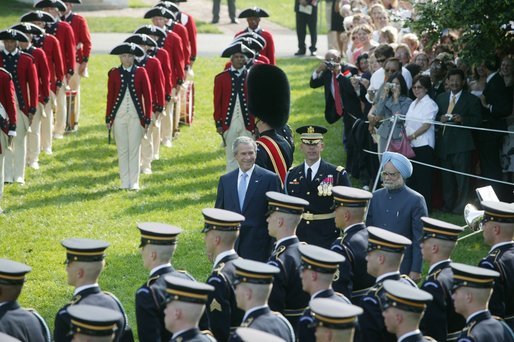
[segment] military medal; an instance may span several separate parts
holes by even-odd
[[[318,196],[331,196],[332,194],[333,180],[333,175],[328,175],[327,177],[323,179],[323,180],[317,188],[318,190]]]

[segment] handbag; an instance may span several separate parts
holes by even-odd
[[[404,127],[403,126],[400,133],[400,137],[399,139],[391,140],[387,150],[391,152],[395,152],[399,153],[408,158],[413,158],[416,156],[407,138],[407,135]]]

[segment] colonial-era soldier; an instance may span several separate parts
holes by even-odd
[[[0,68],[0,202],[3,196],[4,184],[4,165],[6,152],[12,142],[13,137],[16,135],[16,112],[15,87],[10,73],[5,68]],[[0,208],[0,215],[4,212],[0,206]]]
[[[269,14],[264,10],[258,7],[253,7],[241,11],[238,17],[241,18],[246,18],[248,23],[248,27],[244,30],[236,34],[236,37],[244,33],[249,33],[247,32],[255,33],[263,37],[266,41],[264,48],[261,52],[261,54],[267,57],[270,64],[274,65],[276,64],[275,55],[275,48],[274,41],[273,37],[271,33],[267,31],[262,29],[259,24],[262,17],[269,17]]]
[[[180,10],[179,6],[181,1],[171,0],[177,6],[168,8],[174,13],[175,17],[176,15],[176,20],[186,27],[188,34],[190,46],[191,54],[190,66],[192,67],[193,64],[196,59],[197,55],[197,29],[195,21],[193,17],[189,14],[185,12]]]
[[[316,334],[320,339],[322,341],[328,341],[349,342],[354,341],[355,329],[357,325],[357,317],[362,314],[363,310],[357,306],[337,301],[327,298],[318,298],[311,300],[310,305],[314,320],[314,324],[316,328]]]
[[[121,314],[117,311],[93,305],[82,304],[68,307],[68,312],[71,318],[71,335],[73,335],[75,341],[86,341],[90,342],[101,341],[114,341],[117,328],[117,322],[122,319]]]
[[[260,54],[260,51],[264,48],[265,41],[262,37],[256,34],[251,33],[247,33],[236,37],[235,38],[231,45],[237,43],[241,43],[251,50],[254,54],[253,58],[249,58],[246,64],[246,68],[249,69],[255,64],[270,64],[268,58]],[[231,62],[226,62],[225,69],[231,67]]]

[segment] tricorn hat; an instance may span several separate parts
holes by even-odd
[[[149,46],[153,47],[157,47],[157,45],[156,41],[152,39],[152,38],[145,34],[134,34],[130,36],[123,42],[130,43],[141,45]]]
[[[222,53],[221,57],[228,58],[232,56],[233,54],[237,53],[241,53],[248,57],[249,58],[253,58],[255,54],[253,51],[244,44],[240,42],[235,42],[228,46]]]
[[[38,22],[36,21],[45,22],[53,22],[55,21],[53,17],[49,14],[45,12],[38,10],[36,11],[32,11],[25,14],[20,17],[20,22]]]
[[[152,25],[143,25],[134,31],[135,34],[145,34],[151,36],[156,36],[160,38],[165,38],[167,34],[166,35],[166,31],[156,26]]]
[[[39,27],[38,26],[28,22],[23,22],[25,23],[20,23],[15,25],[11,27],[11,29],[19,31],[26,34],[40,35],[44,34],[44,30]]]
[[[238,42],[242,43],[247,47],[256,52],[260,52],[264,47],[262,43],[256,39],[249,37],[237,37],[234,41],[234,43]]]
[[[34,4],[34,8],[39,8],[39,9],[48,7],[57,8],[59,11],[64,12],[67,10],[66,5],[60,0],[41,0]]]
[[[28,43],[29,41],[28,37],[23,33],[17,30],[13,29],[8,29],[6,30],[0,31],[0,40],[14,40],[16,41]]]
[[[180,12],[180,10],[178,6],[174,3],[170,1],[162,1],[153,6],[156,8],[165,8],[169,10],[174,13]]]
[[[163,17],[169,19],[176,20],[176,17],[173,12],[164,7],[154,7],[146,12],[144,16],[147,19],[155,17]]]
[[[259,17],[269,17],[269,14],[264,10],[258,7],[251,7],[253,8],[248,8],[240,12],[240,13],[238,17],[240,18]]]
[[[143,49],[137,45],[133,43],[122,43],[114,48],[110,53],[111,55],[132,54],[138,57],[141,57],[145,55],[145,53]]]

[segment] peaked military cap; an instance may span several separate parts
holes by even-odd
[[[264,342],[262,341],[271,342],[285,342],[285,340],[279,337],[263,331],[247,327],[238,327],[235,331],[235,341],[240,342]]]
[[[483,201],[480,203],[484,210],[484,216],[483,221],[493,221],[503,223],[514,223],[514,204],[507,203],[503,202]]]
[[[44,30],[39,27],[38,26],[28,22],[24,22],[26,23],[20,23],[12,26],[11,29],[13,29],[21,32],[25,34],[40,35],[44,34]]]
[[[249,32],[242,31],[242,32],[235,36],[235,40],[242,38],[251,38],[258,41],[260,45],[262,45],[264,48],[266,45],[266,41],[260,34],[253,32],[247,31]]]
[[[162,1],[153,6],[156,7],[161,7],[165,8],[169,10],[175,14],[180,11],[179,7],[174,3],[170,1]]]
[[[71,322],[72,332],[92,336],[111,336],[117,329],[117,322],[122,319],[121,313],[117,311],[103,307],[84,304],[74,305],[68,306],[67,311],[71,317]]]
[[[144,16],[144,18],[163,17],[169,19],[176,20],[176,16],[171,11],[164,7],[154,7],[146,12]]]
[[[423,222],[423,240],[431,238],[454,241],[458,239],[459,234],[465,229],[461,227],[441,220],[428,217],[420,217]]]
[[[141,243],[139,247],[142,247],[148,244],[159,245],[172,245],[176,244],[176,239],[178,235],[182,232],[181,228],[163,223],[151,222],[140,222],[142,223],[137,223],[137,227],[140,231],[141,235]]]
[[[334,206],[355,207],[366,207],[369,201],[373,196],[371,192],[364,190],[356,188],[344,186],[336,186],[332,188],[332,192],[334,199]]]
[[[345,257],[340,254],[324,248],[318,246],[305,244],[302,244],[298,247],[301,254],[302,267],[315,271],[323,273],[334,273],[338,270],[339,264],[345,261]]]
[[[234,212],[222,209],[212,208],[204,208],[202,212],[204,219],[205,224],[203,230],[202,228],[202,233],[206,233],[211,230],[228,231],[236,231],[240,229],[241,223],[245,220],[244,216]]]
[[[152,25],[143,25],[134,31],[135,34],[144,34],[152,36],[156,36],[160,38],[165,38],[167,35],[166,31],[156,26]]]
[[[301,198],[288,195],[279,192],[271,191],[267,191],[266,194],[268,202],[268,215],[276,211],[297,215],[301,215],[306,207],[310,203],[306,200]]]
[[[164,277],[166,284],[166,303],[173,301],[180,301],[199,304],[204,304],[207,302],[209,293],[214,292],[214,287],[210,285],[188,279],[180,278],[169,275]]]
[[[28,43],[29,41],[28,37],[22,32],[19,31],[14,29],[9,29],[1,31],[0,32],[0,40],[11,40]]]
[[[7,259],[0,259],[0,284],[9,285],[22,285],[25,280],[25,274],[33,270],[28,265]]]
[[[63,1],[59,0],[41,0],[34,4],[34,8],[40,8],[38,9],[51,7],[53,8],[57,8],[60,12],[65,12],[67,8]]]
[[[111,50],[110,54],[113,55],[130,54],[134,55],[138,57],[141,57],[145,55],[145,51],[140,47],[137,45],[133,43],[122,43]]]
[[[236,268],[236,279],[234,282],[235,285],[242,283],[265,284],[269,284],[273,282],[273,276],[281,271],[277,267],[264,263],[247,259],[238,259],[232,262]]]
[[[0,332],[0,341],[5,342],[21,342],[20,340],[14,337],[8,335],[4,333]]]
[[[256,52],[260,52],[264,47],[264,45],[259,41],[258,40],[251,37],[236,37],[236,39],[232,42],[235,43],[242,43],[247,47],[252,50]]]
[[[499,278],[500,274],[495,271],[479,267],[465,264],[451,262],[450,266],[453,272],[453,289],[464,286],[466,287],[483,288],[492,288],[494,284],[495,279]]]
[[[406,247],[410,246],[412,242],[407,238],[403,236],[389,231],[381,228],[371,226],[367,227],[368,233],[368,251],[376,250],[380,250],[388,252],[399,253],[403,253]]]
[[[249,58],[253,58],[255,55],[254,51],[253,51],[244,44],[240,42],[234,42],[225,49],[222,53],[221,57],[230,58],[233,54],[237,53],[241,53],[248,57]]]
[[[318,126],[311,125],[307,126],[303,126],[296,129],[296,132],[300,134],[300,136],[302,143],[310,145],[315,145],[322,141],[323,140],[323,136],[327,131],[327,129],[321,126]]]
[[[157,47],[157,42],[147,35],[138,33],[139,34],[134,34],[128,37],[124,42],[128,43],[132,43],[140,45],[144,45],[153,47]]]
[[[258,7],[251,7],[253,8],[248,8],[240,12],[238,18],[261,17],[269,17],[269,14],[264,10]]]
[[[66,249],[67,259],[67,263],[75,261],[90,262],[102,261],[105,257],[105,250],[109,247],[110,243],[100,240],[87,239],[77,238],[72,238],[61,241],[61,245]]]
[[[390,307],[394,307],[402,310],[420,313],[424,311],[427,304],[433,300],[433,296],[429,293],[425,291],[396,280],[384,280],[383,286],[386,292],[386,300],[383,304],[383,311]]]
[[[326,298],[317,298],[312,300],[311,300],[309,304],[314,321],[315,326],[340,330],[351,329],[355,327],[357,322],[357,317],[363,313],[363,309],[357,306],[341,302]]]
[[[32,11],[25,14],[20,17],[20,22],[53,22],[55,21],[53,17],[49,14],[43,11],[38,10],[36,11]]]

